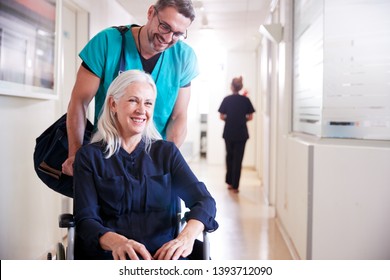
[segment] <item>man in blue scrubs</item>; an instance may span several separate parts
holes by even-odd
[[[165,140],[174,142],[179,148],[184,141],[187,130],[187,110],[190,98],[191,81],[199,74],[196,56],[192,48],[182,41],[187,37],[187,30],[196,16],[191,0],[158,0],[155,5],[150,6],[147,13],[147,22],[144,26],[130,25],[129,30],[124,35],[124,44],[125,70],[132,69],[140,69],[151,74],[157,86],[158,92],[154,115],[154,121],[158,130]],[[117,29],[111,27],[100,32],[85,46],[79,55],[83,62],[79,69],[68,108],[67,125],[69,144],[69,151],[68,158],[62,166],[63,173],[73,176],[74,155],[81,146],[86,122],[86,113],[89,104],[95,96],[95,124],[98,118],[108,87],[114,78],[118,75],[122,45],[122,35]]]

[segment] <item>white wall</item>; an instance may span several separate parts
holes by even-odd
[[[390,259],[390,251],[388,239],[390,232],[390,225],[387,218],[387,214],[390,210],[390,192],[389,185],[390,179],[388,170],[390,155],[390,141],[370,141],[339,139],[322,139],[301,135],[294,135],[285,130],[291,125],[291,117],[271,118],[272,125],[285,128],[277,131],[277,141],[276,154],[273,160],[277,162],[276,177],[276,184],[271,186],[275,188],[276,216],[285,234],[293,254],[296,258],[309,259]],[[287,73],[292,70],[291,57],[291,40],[292,36],[289,15],[291,11],[290,1],[280,0],[278,9],[286,11],[280,20],[284,26],[284,41],[285,47],[279,49],[279,65],[285,64],[290,70],[283,71],[278,74],[279,83],[277,103],[270,106],[277,106],[277,111],[284,114],[284,110],[291,107],[291,80],[293,75]]]
[[[278,219],[282,221],[283,229],[288,232],[289,240],[286,241],[290,244],[293,255],[298,255],[302,260],[307,258],[309,211],[310,204],[309,195],[309,190],[311,186],[311,178],[312,174],[311,169],[312,147],[311,143],[295,137],[289,137],[287,141],[287,153],[285,156],[285,164],[286,168],[285,177],[280,179],[276,193],[277,199],[276,206]]]
[[[350,140],[341,140],[323,139],[315,141],[309,137],[303,137],[290,136],[288,140],[285,184],[279,184],[277,191],[277,211],[278,217],[288,235],[288,241],[294,254],[301,259],[390,259],[390,246],[388,240],[390,233],[390,222],[385,218],[390,209],[390,191],[388,187],[390,180],[390,175],[387,168],[390,163],[390,143],[384,142],[361,142]]]
[[[390,142],[367,142],[362,143],[351,141],[344,143],[340,141],[326,141],[326,143],[320,143],[314,147],[313,173],[312,230],[311,259],[370,259],[374,260],[383,259],[390,260],[390,220],[387,215],[390,211]]]
[[[71,0],[85,10],[89,12],[90,26],[90,34],[89,32],[91,38],[103,29],[112,26],[122,25],[134,23],[134,18],[126,12],[123,8],[117,1],[109,0]],[[147,11],[145,11],[145,20],[147,15]]]
[[[191,44],[197,56],[199,65],[200,73],[198,77],[193,80],[191,88],[192,92],[191,95],[190,106],[188,114],[188,132],[185,144],[192,143],[193,147],[193,158],[198,160],[200,151],[200,114],[207,114],[208,121],[206,129],[207,137],[207,146],[206,151],[207,157],[207,161],[212,164],[218,163],[223,163],[224,153],[224,149],[220,142],[222,138],[223,123],[219,120],[218,109],[220,100],[225,92],[226,68],[226,51],[214,41],[212,34],[206,33],[201,34],[202,39]]]
[[[60,231],[54,229],[57,225],[57,221],[61,206],[60,196],[43,185],[36,176],[33,166],[33,155],[35,139],[58,115],[57,101],[45,101],[33,99],[4,96],[0,96],[0,127],[2,134],[0,141],[0,151],[1,155],[0,166],[0,220],[2,225],[0,229],[0,259],[35,259],[44,257],[46,251],[51,249],[52,245],[60,239]]]

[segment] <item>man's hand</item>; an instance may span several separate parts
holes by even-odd
[[[73,157],[68,157],[64,163],[62,165],[62,173],[69,176],[73,176],[73,166],[75,158],[75,156],[71,156]]]

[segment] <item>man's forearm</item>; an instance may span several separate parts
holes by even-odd
[[[180,146],[184,143],[187,133],[187,118],[185,117],[179,117],[175,119],[171,119],[168,125],[167,130],[167,135],[166,137],[168,141],[174,142],[177,147],[180,148]]]
[[[82,146],[83,138],[85,132],[86,124],[86,118],[85,111],[84,109],[80,110],[69,108],[67,116],[67,122],[68,144],[69,149],[68,153],[68,157],[74,156],[79,148]]]

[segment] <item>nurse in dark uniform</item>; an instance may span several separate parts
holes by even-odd
[[[249,137],[247,122],[253,119],[254,108],[249,98],[239,93],[243,86],[243,79],[241,75],[240,77],[233,78],[231,85],[232,94],[224,98],[218,110],[221,120],[225,121],[223,136],[226,147],[226,175],[225,180],[228,186],[228,189],[236,193],[239,193],[239,185],[241,174],[242,162],[244,154],[246,142]]]

